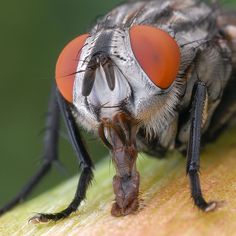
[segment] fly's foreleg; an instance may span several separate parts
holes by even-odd
[[[60,94],[57,90],[57,96],[58,102],[60,109],[60,111],[64,119],[65,124],[68,132],[69,138],[73,147],[80,164],[81,169],[82,167],[82,172],[79,179],[78,184],[75,195],[73,199],[69,205],[63,210],[59,212],[55,213],[41,213],[37,214],[28,221],[35,224],[42,222],[55,221],[68,217],[72,213],[76,211],[82,201],[85,199],[87,190],[93,178],[93,164],[83,142],[75,120],[73,116],[71,111],[71,107]]]
[[[58,152],[57,154],[58,148],[58,141],[59,119],[59,109],[55,92],[55,86],[53,86],[50,100],[49,105],[48,113],[46,123],[46,129],[44,141],[43,160],[42,164],[38,171],[35,174],[26,184],[18,194],[9,202],[3,207],[0,210],[0,215],[11,209],[19,203],[23,201],[32,191],[36,186],[49,171],[51,169],[53,162],[57,162],[58,160]]]
[[[77,188],[76,193],[73,199],[69,205],[63,210],[59,212],[50,214],[41,213],[37,214],[30,219],[29,222],[35,224],[47,222],[51,220],[53,221],[57,221],[64,218],[68,217],[71,213],[76,211],[81,202],[85,199],[87,189],[93,178],[93,173],[91,168],[89,167],[82,167],[82,173],[81,173]]]
[[[186,171],[189,177],[190,181],[191,191],[191,195],[194,201],[195,205],[199,208],[204,211],[210,211],[216,208],[216,202],[209,202],[211,203],[206,202],[202,194],[199,177],[200,159],[200,154],[201,132],[203,115],[206,98],[207,95],[206,86],[202,81],[197,81],[194,88],[193,101],[191,115],[191,122],[190,137],[188,146],[187,159],[187,166]]]

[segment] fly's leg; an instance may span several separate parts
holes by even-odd
[[[194,88],[192,111],[191,112],[191,123],[190,138],[188,146],[187,159],[187,166],[186,171],[189,177],[190,181],[191,191],[191,195],[194,201],[195,205],[199,208],[204,211],[210,211],[216,208],[216,202],[209,202],[211,203],[206,202],[202,194],[200,185],[199,174],[198,174],[200,166],[200,148],[202,119],[207,92],[205,83],[201,81],[197,81]]]
[[[83,168],[78,184],[75,196],[74,197],[74,198],[67,208],[66,208],[60,212],[51,214],[47,214],[41,213],[37,214],[30,219],[29,222],[34,224],[47,222],[51,220],[55,221],[68,217],[71,213],[76,211],[82,200],[83,201],[84,200],[86,196],[86,192],[88,187],[91,182],[93,177],[93,173],[91,168],[89,167],[81,167]]]
[[[57,91],[57,95],[61,113],[62,113],[68,132],[69,136],[71,142],[80,164],[82,171],[74,198],[67,208],[62,211],[57,213],[49,214],[40,213],[31,218],[28,222],[34,223],[47,222],[51,220],[56,221],[68,217],[71,213],[76,211],[81,202],[85,199],[87,189],[93,178],[93,164],[86,149],[84,145],[81,137],[76,123],[71,111],[71,107]]]
[[[9,202],[3,207],[0,210],[0,215],[11,209],[26,198],[49,171],[51,168],[53,163],[58,161],[58,152],[57,154],[58,146],[58,141],[59,119],[59,109],[55,92],[55,86],[53,86],[50,100],[49,105],[48,114],[46,122],[46,126],[47,128],[45,134],[44,142],[43,159],[42,165],[32,178],[31,178],[19,193]]]

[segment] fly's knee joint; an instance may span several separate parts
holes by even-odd
[[[199,164],[195,163],[190,163],[188,170],[188,173],[189,175],[198,173],[200,169],[200,168]]]

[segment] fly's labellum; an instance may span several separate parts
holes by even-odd
[[[3,213],[14,206],[28,195],[34,187],[50,169],[53,161],[57,160],[57,151],[59,120],[59,112],[64,119],[72,145],[81,164],[82,171],[74,198],[67,208],[60,212],[52,214],[38,214],[29,221],[33,223],[45,222],[65,218],[75,211],[85,198],[87,189],[93,178],[93,164],[83,143],[78,128],[82,127],[98,136],[111,152],[116,174],[113,179],[113,188],[115,196],[115,201],[110,212],[114,216],[121,216],[135,213],[139,208],[139,186],[141,177],[136,167],[138,152],[145,152],[153,156],[164,157],[167,150],[176,149],[187,155],[187,162],[186,171],[189,177],[191,190],[191,195],[196,206],[206,212],[216,209],[217,203],[206,201],[202,195],[199,176],[200,152],[200,139],[205,143],[214,139],[226,128],[236,123],[236,95],[234,91],[236,84],[235,74],[236,56],[236,15],[222,10],[216,5],[208,5],[204,2],[191,0],[160,0],[146,1],[130,1],[119,6],[100,19],[90,32],[78,37],[67,45],[59,56],[56,68],[56,86],[54,86],[49,106],[50,114],[47,121],[47,127],[53,127],[46,132],[45,152],[43,165],[36,174],[24,188],[13,200],[0,210]]]

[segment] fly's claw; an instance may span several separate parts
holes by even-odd
[[[207,204],[209,205],[203,210],[206,212],[210,212],[214,211],[217,207],[218,206],[217,202],[214,201]]]
[[[34,225],[44,223],[48,223],[50,220],[47,216],[46,214],[41,214],[39,213],[35,215],[29,219],[28,223],[31,224],[36,224]]]

